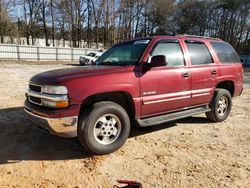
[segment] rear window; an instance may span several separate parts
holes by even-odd
[[[235,51],[233,47],[226,43],[218,42],[211,42],[211,44],[214,50],[222,63],[240,63],[240,61],[239,57]]]

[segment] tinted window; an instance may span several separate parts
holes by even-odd
[[[208,64],[213,63],[213,61],[210,53],[204,43],[191,42],[187,42],[186,40],[187,48],[188,46],[189,55],[191,59],[192,65],[197,65]]]
[[[151,56],[161,55],[165,55],[166,59],[168,63],[168,66],[177,66],[184,65],[184,63],[183,54],[180,46],[179,43],[175,42],[160,42],[155,48]]]
[[[221,62],[240,62],[240,60],[237,54],[233,48],[229,44],[220,42],[211,42],[212,45]]]
[[[138,40],[134,41],[131,41],[119,44],[114,46],[107,51],[99,58],[98,57],[97,64],[100,65],[135,65],[138,61],[146,48],[150,41],[151,40]]]

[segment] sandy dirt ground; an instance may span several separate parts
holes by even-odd
[[[61,187],[111,187],[116,183],[116,179],[129,179],[136,180],[142,183],[144,187],[153,187],[157,188],[166,187],[250,187],[250,70],[245,72],[244,92],[241,97],[233,99],[233,107],[230,117],[223,123],[211,123],[202,115],[197,116],[157,126],[146,128],[137,128],[133,126],[130,137],[121,149],[109,155],[101,156],[91,156],[83,150],[77,139],[65,139],[43,133],[24,117],[23,109],[24,95],[29,79],[35,74],[48,70],[60,68],[68,68],[78,65],[22,63],[8,63],[0,62],[0,187]]]

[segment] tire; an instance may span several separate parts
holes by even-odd
[[[87,59],[85,59],[84,63],[85,65],[89,65],[89,60]]]
[[[85,62],[80,60],[79,62],[81,66],[85,66]]]
[[[81,67],[82,66],[85,66],[85,63],[80,62]]]
[[[230,113],[232,106],[232,100],[231,95],[228,90],[222,89],[217,89],[216,88],[215,93],[212,103],[210,105],[211,111],[207,112],[206,115],[209,120],[216,122],[221,122],[225,120],[226,120]]]
[[[111,153],[117,150],[124,144],[128,137],[130,132],[130,120],[128,115],[124,108],[117,104],[113,102],[103,101],[105,102],[100,102],[96,103],[90,108],[83,112],[81,116],[78,124],[78,128],[77,132],[80,142],[85,149],[89,152],[96,154],[106,154]]]

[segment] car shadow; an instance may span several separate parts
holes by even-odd
[[[202,124],[213,123],[212,121],[208,119],[204,116],[205,117],[191,117],[193,116],[182,119],[176,121],[176,123],[182,123],[197,124]]]
[[[89,158],[93,156],[84,150],[77,138],[63,138],[56,136],[50,135],[41,131],[38,127],[33,125],[24,115],[23,106],[18,108],[0,109],[0,146],[1,150],[0,155],[0,165],[3,164],[16,163],[25,160],[59,160],[76,159],[80,159]],[[181,120],[167,123],[155,126],[147,127],[142,128],[137,126],[132,126],[131,131],[130,138],[142,135],[172,127],[177,125],[177,123],[206,123],[210,122],[203,118],[194,118],[192,117]]]
[[[32,125],[32,123],[25,117],[24,112],[22,107],[20,108],[13,108],[0,110],[0,146],[1,150],[0,155],[0,164],[16,163],[25,160],[56,160],[75,159],[79,159],[88,158],[92,156],[85,151],[79,143],[77,138],[63,138],[47,134],[43,132],[37,127]]]
[[[130,134],[129,138],[135,137],[147,134],[158,131],[176,126],[178,125],[174,122],[170,122],[166,123],[153,126],[144,127],[140,127],[134,122],[131,127]]]
[[[179,123],[184,124],[188,123],[189,124],[204,124],[213,123],[205,117],[190,117],[186,118],[178,120],[165,123],[153,126],[146,127],[142,127],[136,126],[136,122],[134,126],[131,126],[131,130],[130,137],[134,137],[146,134],[153,132],[159,131],[176,126],[178,126]]]

